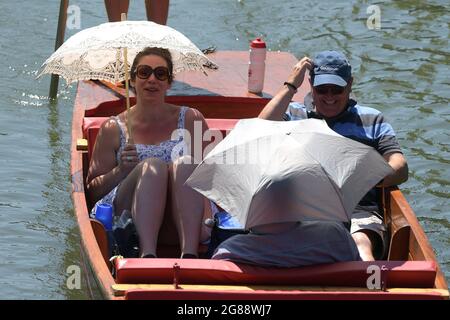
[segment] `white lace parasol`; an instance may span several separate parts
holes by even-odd
[[[128,48],[128,66],[130,67],[137,53],[146,47],[158,47],[168,49],[172,56],[174,67],[174,74],[183,71],[202,71],[206,74],[206,69],[218,69],[217,65],[211,61],[186,37],[181,33],[170,27],[147,21],[122,21],[102,24],[79,32],[71,37],[41,65],[43,69],[38,76],[51,73],[60,75],[69,83],[81,80],[105,80],[115,83],[125,80],[125,72],[122,48]]]

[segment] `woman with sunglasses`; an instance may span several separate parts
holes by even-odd
[[[141,257],[156,257],[157,242],[172,245],[179,241],[183,257],[197,257],[198,243],[209,235],[202,236],[203,199],[200,194],[183,185],[200,159],[193,159],[190,155],[194,154],[194,143],[190,141],[204,141],[201,137],[194,137],[194,122],[201,123],[202,133],[208,128],[203,116],[197,109],[165,103],[165,96],[173,80],[173,64],[169,50],[158,48],[146,48],[136,56],[131,68],[131,84],[136,90],[136,105],[130,108],[130,113],[124,112],[110,119],[103,124],[99,132],[94,149],[87,178],[87,188],[92,201],[112,204],[115,216],[119,216],[130,210],[139,239]],[[129,124],[131,128],[131,136],[127,129]]]
[[[266,106],[260,114],[260,118],[272,120],[300,120],[310,118],[324,119],[332,130],[344,136],[375,148],[395,171],[388,176],[382,181],[382,185],[386,187],[403,183],[408,179],[408,166],[396,137],[394,129],[385,119],[382,113],[375,109],[362,106],[350,97],[353,80],[350,63],[342,53],[335,51],[324,51],[317,54],[314,60],[307,57],[302,58],[295,66],[287,81],[282,88]],[[382,220],[383,216],[380,211],[378,201],[377,191],[374,187],[361,200],[353,213],[350,231],[357,245],[362,260],[372,260],[384,258],[388,247],[386,229]],[[310,75],[311,93],[309,100],[305,97],[305,104],[290,101],[301,85],[308,70]]]

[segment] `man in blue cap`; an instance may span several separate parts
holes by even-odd
[[[394,173],[383,179],[382,186],[398,185],[406,181],[408,177],[408,167],[391,125],[386,122],[381,112],[375,109],[361,106],[354,100],[350,98],[350,94],[353,80],[351,73],[351,67],[346,57],[342,53],[335,51],[322,51],[313,60],[308,57],[304,57],[294,66],[293,70],[281,89],[265,107],[258,118],[273,120],[298,120],[310,118],[324,119],[332,130],[342,135],[375,148],[385,159],[394,170]],[[387,250],[386,231],[378,205],[376,189],[372,188],[363,198],[355,209],[352,218],[350,230],[358,248],[361,258],[366,261],[385,258]],[[305,97],[305,103],[290,102],[302,83],[307,69],[310,73],[311,94]]]

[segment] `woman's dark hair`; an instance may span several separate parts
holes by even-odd
[[[169,50],[163,48],[153,47],[146,47],[136,55],[132,65],[130,75],[131,73],[131,79],[134,81],[136,77],[136,69],[139,62],[142,57],[150,55],[154,55],[158,56],[162,58],[166,61],[169,71],[169,76],[168,81],[169,85],[173,80],[173,66],[172,57],[169,51]]]

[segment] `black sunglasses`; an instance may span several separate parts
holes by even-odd
[[[328,93],[329,92],[331,92],[332,95],[339,95],[343,93],[346,87],[343,87],[335,85],[320,85],[316,87],[314,87],[314,88],[317,93],[321,95],[324,95]]]
[[[136,76],[143,80],[148,79],[153,73],[155,76],[157,80],[163,81],[167,80],[170,76],[170,73],[167,67],[159,66],[154,69],[151,67],[147,65],[141,65],[136,68]]]

